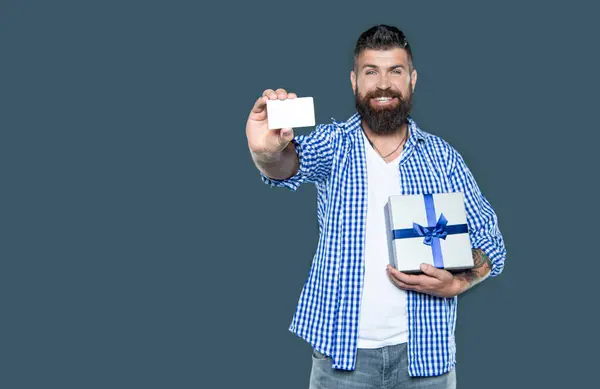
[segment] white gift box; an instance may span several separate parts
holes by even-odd
[[[464,194],[459,192],[422,195],[400,195],[390,196],[388,203],[388,214],[391,236],[393,266],[400,271],[410,273],[421,273],[420,266],[422,262],[453,272],[473,268],[472,248],[469,237],[464,200]]]

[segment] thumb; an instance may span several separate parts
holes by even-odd
[[[420,269],[427,275],[431,276],[435,278],[442,279],[443,277],[444,272],[437,268],[429,264],[427,264],[423,263],[422,265],[421,263]]]

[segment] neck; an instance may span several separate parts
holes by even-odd
[[[408,125],[405,123],[394,131],[389,133],[383,134],[373,132],[367,125],[363,119],[361,122],[362,126],[368,138],[381,150],[381,147],[385,148],[386,145],[392,149],[401,141],[404,139],[406,134],[408,130]],[[382,150],[383,153],[386,150]]]
[[[380,134],[374,133],[363,121],[362,126],[365,133],[371,144],[378,153],[387,161],[393,160],[395,158],[401,153],[408,138],[408,125],[404,124],[394,132],[387,134]]]

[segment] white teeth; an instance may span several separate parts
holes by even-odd
[[[387,97],[383,98],[376,98],[377,101],[388,101],[392,99],[390,98]]]

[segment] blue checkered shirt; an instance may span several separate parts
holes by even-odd
[[[347,122],[338,122],[332,118],[332,124],[319,125],[307,135],[296,135],[293,140],[299,159],[299,171],[293,177],[283,180],[274,180],[260,173],[263,182],[273,187],[285,187],[295,191],[304,182],[314,183],[317,190],[317,215],[319,227],[319,240],[306,283],[303,288],[289,330],[309,343],[317,350],[332,357],[333,369],[355,370],[359,312],[364,270],[363,256],[367,207],[367,189],[366,162],[360,115],[356,112]],[[399,163],[402,194],[428,194],[460,191],[464,193],[471,247],[482,249],[492,260],[491,278],[499,275],[503,269],[506,253],[496,214],[482,193],[460,154],[448,143],[439,137],[421,130],[409,116],[409,137],[403,149]],[[408,344],[409,376],[430,376],[444,374],[457,363],[454,338],[458,298],[441,298],[407,290]]]

